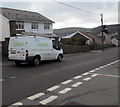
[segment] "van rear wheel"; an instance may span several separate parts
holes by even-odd
[[[36,66],[38,66],[40,63],[40,58],[37,56],[35,56],[33,60],[33,64]]]

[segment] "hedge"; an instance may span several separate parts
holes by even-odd
[[[90,50],[89,46],[87,45],[80,46],[78,45],[63,45],[62,47],[64,54],[73,53],[85,52],[89,52]]]

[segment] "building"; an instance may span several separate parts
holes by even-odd
[[[111,36],[103,32],[103,35],[104,39],[103,39],[104,41],[104,45],[111,45],[112,44],[111,41]],[[102,32],[100,32],[97,36],[98,38],[102,38]]]
[[[102,43],[101,39],[93,35],[88,33],[82,32],[76,31],[78,32],[73,33],[69,35],[65,36],[62,38],[64,43],[66,44],[70,44],[68,43],[75,45],[83,45],[87,44],[90,45],[94,43],[98,44],[96,45],[101,45]]]
[[[53,25],[54,21],[51,20],[40,14],[41,13],[27,11],[14,9],[6,8],[0,8],[0,14],[3,15],[1,16],[6,18],[2,18],[3,23],[6,21],[7,23],[6,25],[7,29],[3,29],[8,33],[9,31],[10,36],[14,36],[18,34],[25,33],[26,33],[26,32],[30,34],[30,33],[34,34],[32,33],[39,35],[37,36],[42,36],[40,35],[44,36],[49,35],[48,37],[53,37],[57,35],[53,35]],[[4,31],[2,35],[5,35],[5,33]],[[2,24],[2,29],[4,25],[4,24]]]
[[[112,38],[111,43],[113,44],[111,45],[118,46],[119,46],[119,43],[117,39],[116,38]]]
[[[5,41],[5,37],[6,38],[10,37],[10,32],[9,23],[9,19],[1,14],[0,15],[0,41]]]

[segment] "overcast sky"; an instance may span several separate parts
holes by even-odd
[[[104,24],[117,24],[118,22],[118,3],[116,2],[64,2],[64,3],[72,6],[83,10],[90,11],[90,13],[88,12],[83,11],[79,10],[69,7],[66,6],[59,3],[55,1],[51,2],[2,2],[2,7],[4,7],[18,9],[26,10],[40,13],[41,14],[54,21],[56,23],[52,25],[54,29],[60,28],[71,27],[80,27],[91,28],[95,27],[100,26],[101,22],[100,21],[100,14],[103,14],[104,16]]]

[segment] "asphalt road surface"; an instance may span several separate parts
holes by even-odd
[[[95,52],[83,53],[77,54],[65,55],[63,61],[61,62],[49,61],[41,62],[40,66],[35,67],[28,64],[24,64],[20,66],[17,66],[11,63],[10,65],[4,66],[2,68],[2,79],[0,79],[0,82],[2,82],[2,101],[3,105],[11,105],[15,103],[18,105],[23,105],[21,104],[30,105],[36,105],[40,104],[44,105],[48,104],[55,105],[67,105],[71,104],[76,105],[84,104],[85,105],[118,105],[117,93],[118,87],[117,82],[119,77],[118,74],[117,70],[118,66],[116,65],[119,63],[114,61],[118,61],[118,48],[110,48],[112,49],[108,49],[103,52]],[[102,90],[111,89],[112,86],[114,90],[110,90],[105,93],[104,91],[104,96],[102,96],[101,95],[102,91],[101,93],[96,93],[94,96],[94,91],[95,93],[96,89]],[[114,96],[114,102],[112,99],[108,100],[106,96],[111,96],[109,95]],[[85,95],[84,97],[80,97],[80,95],[84,95],[84,93],[90,93],[93,92],[93,94],[89,95],[89,94]],[[98,73],[94,73],[94,70],[99,70]],[[104,67],[102,66],[107,64],[109,64],[109,67],[105,66]],[[103,77],[105,77],[115,77],[107,79]],[[76,80],[79,79],[82,78],[81,82]],[[104,102],[102,104],[102,100],[105,96]],[[91,77],[96,77],[95,79],[91,79]],[[95,98],[97,97],[99,98],[100,95],[100,100]],[[67,86],[71,84],[73,88],[69,86]],[[91,95],[94,101],[89,99],[91,99]],[[91,81],[87,83],[86,81],[89,81],[90,79]],[[103,83],[109,84],[108,85],[108,86],[104,84]],[[110,70],[112,71],[108,73],[107,71],[111,71]],[[39,97],[42,96],[41,98],[36,98]],[[99,69],[101,67],[102,69]],[[101,72],[103,70],[102,74]],[[110,85],[113,84],[115,85]],[[74,90],[72,89],[75,88]]]

